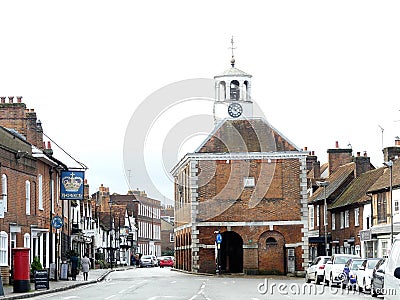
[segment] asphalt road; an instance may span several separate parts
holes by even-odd
[[[306,285],[303,278],[270,277],[256,276],[252,277],[244,276],[217,276],[195,275],[172,271],[168,268],[145,268],[113,272],[103,281],[96,284],[86,285],[75,289],[62,292],[43,295],[32,299],[94,299],[115,300],[119,299],[142,300],[160,300],[164,299],[183,300],[206,300],[235,299],[242,300],[285,299],[352,299],[371,299],[370,294],[358,294],[358,292],[348,292],[339,288],[312,284]]]

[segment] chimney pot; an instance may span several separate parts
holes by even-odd
[[[315,151],[311,151],[311,155],[314,156],[315,155]]]
[[[51,143],[49,140],[47,143],[47,148],[50,149],[51,149]]]
[[[307,151],[307,147],[304,147],[304,151]]]
[[[357,152],[357,157],[360,157],[360,152]]]
[[[13,98],[15,97],[12,96],[7,97],[9,98],[9,103],[13,103]]]
[[[43,149],[46,149],[46,144],[47,143],[43,142]]]
[[[364,151],[364,155],[363,153],[364,157],[365,157],[369,156],[367,155],[367,151]]]
[[[395,141],[395,146],[400,146],[400,139],[398,138],[396,138]]]
[[[5,98],[5,96],[1,96],[0,99],[1,99],[1,103],[5,103],[6,96]]]
[[[339,142],[337,140],[335,144],[337,149],[338,147],[339,149]]]
[[[22,102],[22,98],[24,97],[21,96],[17,96],[17,102],[20,103]]]

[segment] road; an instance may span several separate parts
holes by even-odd
[[[161,300],[165,299],[182,300],[212,300],[229,299],[248,300],[281,299],[323,299],[372,299],[369,294],[348,293],[340,288],[317,285],[306,285],[303,278],[297,278],[258,276],[217,276],[195,275],[172,271],[168,268],[144,268],[113,272],[103,281],[96,284],[87,285],[71,290],[34,297],[33,299],[55,299],[59,300],[94,299],[115,300],[119,299],[142,300]]]

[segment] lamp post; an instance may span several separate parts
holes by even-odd
[[[327,181],[317,181],[316,184],[321,187],[321,185],[324,189],[324,231],[325,249],[325,256],[328,256],[328,250],[327,233],[327,224],[328,226],[327,217],[327,205],[326,192],[326,188],[329,184],[329,182]]]
[[[390,193],[390,226],[391,224],[390,231],[390,245],[392,245],[393,241],[393,204],[392,199],[393,187],[392,189],[393,181],[393,170],[392,172],[393,166],[393,161],[391,160],[387,161],[389,162],[384,162],[384,165],[389,168],[390,174],[389,195]]]
[[[113,201],[110,199],[108,203],[109,204],[110,212],[110,226],[109,231],[110,229],[109,247],[109,255],[111,270],[113,267],[113,260],[112,253],[113,255],[112,246],[112,213],[112,209]]]

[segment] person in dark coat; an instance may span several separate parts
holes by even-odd
[[[71,272],[72,280],[76,280],[76,278],[78,270],[78,257],[75,253],[70,257],[71,267]]]

